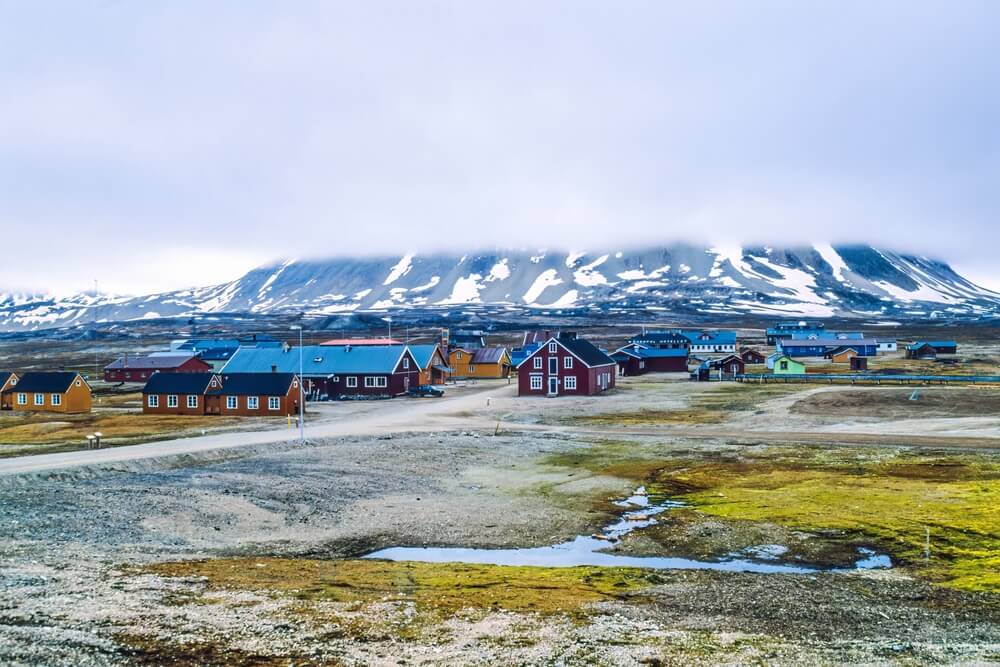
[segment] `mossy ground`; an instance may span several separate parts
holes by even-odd
[[[604,568],[596,567],[550,568],[443,563],[388,562],[373,560],[336,560],[261,558],[236,558],[164,563],[148,567],[145,571],[163,576],[203,578],[209,590],[260,591],[308,602],[323,601],[363,605],[371,603],[412,602],[419,613],[441,618],[466,609],[493,611],[498,610],[544,614],[579,614],[590,603],[618,598],[659,582],[656,572],[627,568]]]
[[[738,453],[709,455],[692,451],[669,459],[640,453],[629,443],[603,442],[590,449],[553,457],[552,464],[583,466],[597,472],[632,479],[657,492],[680,498],[701,514],[741,522],[767,522],[791,530],[840,536],[851,543],[867,542],[889,552],[893,559],[932,581],[964,590],[1000,592],[1000,460],[988,454],[918,453],[902,450],[855,450],[806,447],[786,448],[749,448]],[[930,531],[930,559],[924,560],[926,532]]]

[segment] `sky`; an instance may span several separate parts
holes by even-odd
[[[997,242],[1000,235],[1000,61],[995,38],[1000,2],[722,1],[698,3],[483,0],[446,2],[187,0],[0,0],[0,245],[0,291],[34,289],[65,293],[93,288],[134,294],[221,282],[274,258],[529,246],[583,250],[684,240],[700,243],[866,243],[938,257],[988,286],[1000,287]]]

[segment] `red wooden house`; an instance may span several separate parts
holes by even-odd
[[[527,356],[518,366],[518,394],[525,396],[593,395],[614,387],[617,368],[615,360],[588,341],[578,338],[572,334],[564,334],[558,338],[552,337]]]
[[[144,383],[156,373],[161,372],[186,373],[199,373],[210,372],[212,368],[211,364],[194,355],[186,353],[178,354],[155,353],[147,355],[125,355],[104,368],[104,378],[106,382]]]
[[[297,376],[291,373],[166,373],[156,373],[143,387],[143,412],[147,414],[250,416],[273,417],[296,415],[299,409],[300,388]]]

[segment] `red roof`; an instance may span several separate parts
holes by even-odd
[[[333,339],[320,343],[320,345],[327,346],[365,345],[398,345],[402,343],[398,340],[387,338],[341,338],[337,339]]]

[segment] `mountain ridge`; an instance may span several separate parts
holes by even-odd
[[[231,313],[332,315],[384,311],[493,311],[511,313],[560,313],[596,310],[608,313],[698,313],[705,316],[844,317],[915,319],[997,317],[1000,312],[1000,295],[963,278],[944,261],[862,245],[818,244],[785,248],[769,246],[707,246],[672,244],[625,250],[578,252],[518,249],[474,252],[307,260],[285,259],[261,266],[232,281],[212,286],[140,296],[120,296],[83,293],[64,298],[0,293],[0,330],[12,331],[86,325],[96,323]]]

